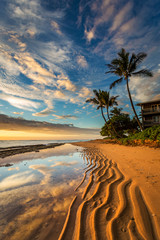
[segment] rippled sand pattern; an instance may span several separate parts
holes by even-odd
[[[87,165],[82,180],[75,189],[75,196],[69,208],[67,217],[61,233],[58,239],[59,240],[115,240],[158,240],[156,229],[156,225],[151,214],[151,210],[149,208],[139,187],[134,182],[132,179],[127,179],[122,173],[118,167],[117,164],[103,156],[98,150],[93,150],[93,148],[84,150],[83,157]],[[81,191],[82,184],[87,181],[85,189]]]

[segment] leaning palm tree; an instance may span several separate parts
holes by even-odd
[[[120,137],[117,132],[113,124],[112,123],[111,118],[110,120],[109,109],[110,108],[116,105],[117,106],[118,104],[116,100],[118,97],[119,96],[110,96],[110,93],[106,91],[102,91],[101,93],[101,97],[103,105],[105,106],[107,110],[107,114],[109,122],[111,125],[114,132],[116,136]]]
[[[103,118],[106,124],[107,122],[107,121],[105,117],[103,112],[103,108],[105,107],[102,101],[102,100],[101,96],[102,92],[99,88],[99,91],[95,90],[93,90],[95,97],[96,98],[91,98],[86,100],[87,104],[88,102],[93,104],[96,105],[97,105],[97,110],[100,109],[101,109],[101,113]]]
[[[129,88],[129,78],[132,76],[144,76],[153,77],[152,72],[147,69],[144,69],[136,71],[136,70],[140,63],[144,60],[147,55],[146,53],[141,52],[136,55],[137,54],[132,53],[131,57],[129,57],[129,53],[125,51],[126,50],[122,48],[120,52],[118,54],[118,58],[112,60],[110,64],[106,64],[106,65],[109,69],[110,70],[105,73],[112,73],[120,77],[119,79],[115,81],[110,85],[110,89],[111,89],[116,85],[120,83],[124,80],[126,81],[128,93],[131,105],[137,121],[139,126],[142,132],[143,129],[138,117],[135,109],[133,103],[131,95]]]

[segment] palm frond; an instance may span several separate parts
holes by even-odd
[[[110,89],[112,89],[114,87],[116,87],[114,86],[122,82],[123,78],[122,76],[121,78],[115,81],[110,85]]]
[[[124,48],[123,47],[119,53],[118,51],[118,55],[121,56],[119,57],[123,59],[126,54],[126,52]]]
[[[116,58],[117,59],[113,59],[111,62],[112,67],[114,64],[115,67],[119,66],[120,62],[120,59]],[[108,65],[109,65],[109,64],[108,63]]]
[[[95,98],[91,98],[89,99],[88,100],[87,98],[86,103],[92,103],[98,105],[99,103],[97,99]]]
[[[116,100],[119,96],[119,95],[115,96],[112,96],[109,100],[109,106],[111,107],[115,105],[117,106],[118,104]]]
[[[146,69],[143,69],[137,72],[132,73],[132,75],[141,76],[145,76],[152,77],[153,75],[154,74],[150,71]]]
[[[107,67],[111,70],[116,70],[117,69],[117,65],[116,67],[115,65],[111,63],[112,64],[106,64]]]
[[[99,105],[97,108],[98,111],[100,108],[104,108],[104,106],[103,105]]]
[[[136,55],[134,53],[134,58],[131,64],[130,65],[129,72],[132,73],[135,71],[138,66],[144,59],[147,55],[147,54],[142,52]]]
[[[136,61],[136,56],[133,52],[132,55],[130,59],[129,64],[128,71],[129,73],[135,70],[136,68],[135,59]]]
[[[110,70],[106,72],[105,73],[105,74],[112,73],[116,74],[115,73],[115,70],[111,70],[113,71]]]
[[[99,94],[97,90],[95,88],[93,91],[96,97],[99,98]]]
[[[137,58],[136,61],[137,67],[147,56],[147,54],[143,52],[141,52],[137,54]]]

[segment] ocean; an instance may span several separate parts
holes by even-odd
[[[45,145],[52,143],[67,143],[76,142],[83,141],[87,141],[90,139],[86,140],[87,139],[83,140],[84,139],[80,140],[0,140],[0,148],[8,147],[19,146],[32,145],[43,144],[47,144]]]

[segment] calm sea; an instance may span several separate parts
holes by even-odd
[[[84,139],[80,140],[0,140],[0,148],[3,147],[19,146],[31,145],[42,144],[57,143],[67,143],[81,141],[87,141],[90,139],[86,140],[83,140]]]

